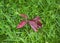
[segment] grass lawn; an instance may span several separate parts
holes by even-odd
[[[60,0],[0,0],[0,43],[60,43]],[[31,19],[37,16],[39,16],[41,19],[41,21],[43,25],[44,26],[37,31],[39,32],[34,32],[32,28],[28,25],[26,25],[22,28],[21,29],[17,29],[16,27],[19,23],[19,21],[20,23],[22,19],[23,21],[22,17],[19,16],[19,14],[24,14],[28,15],[28,18]]]

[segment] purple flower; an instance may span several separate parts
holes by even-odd
[[[39,27],[40,29],[42,27],[42,23],[40,21],[40,17],[38,16],[33,19],[31,20],[24,20],[19,23],[17,27],[17,28],[21,28],[26,24],[28,23],[32,28],[35,32],[37,32]],[[26,19],[28,18],[27,15],[23,14],[19,15]]]

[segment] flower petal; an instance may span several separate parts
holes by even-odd
[[[42,22],[41,24],[40,19],[38,15],[37,17],[33,19],[37,24],[39,28],[40,27],[41,29],[42,26]]]
[[[37,32],[38,30],[37,31],[38,25],[32,20],[30,20],[29,23],[33,30]]]
[[[19,15],[24,18],[27,18],[27,15],[23,14]]]
[[[38,16],[36,17],[32,20],[39,21],[40,19],[40,17]]]
[[[23,21],[19,23],[17,27],[18,28],[22,28],[26,23],[26,21]]]
[[[37,24],[40,29],[42,27],[42,23],[39,21],[37,21]]]

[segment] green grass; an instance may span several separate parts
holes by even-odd
[[[60,43],[60,0],[0,0],[0,42],[3,43]],[[30,26],[29,25],[25,25],[23,28],[19,29],[16,28],[16,27],[22,19],[19,15],[20,14],[27,14],[29,19],[31,19],[37,16],[40,16],[43,26],[41,29],[40,28],[38,32],[34,32]]]

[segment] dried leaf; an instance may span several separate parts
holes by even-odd
[[[26,23],[26,21],[23,21],[19,23],[17,27],[18,28],[22,28]]]
[[[29,23],[33,30],[37,32],[38,30],[37,31],[38,25],[32,20],[30,20]]]

